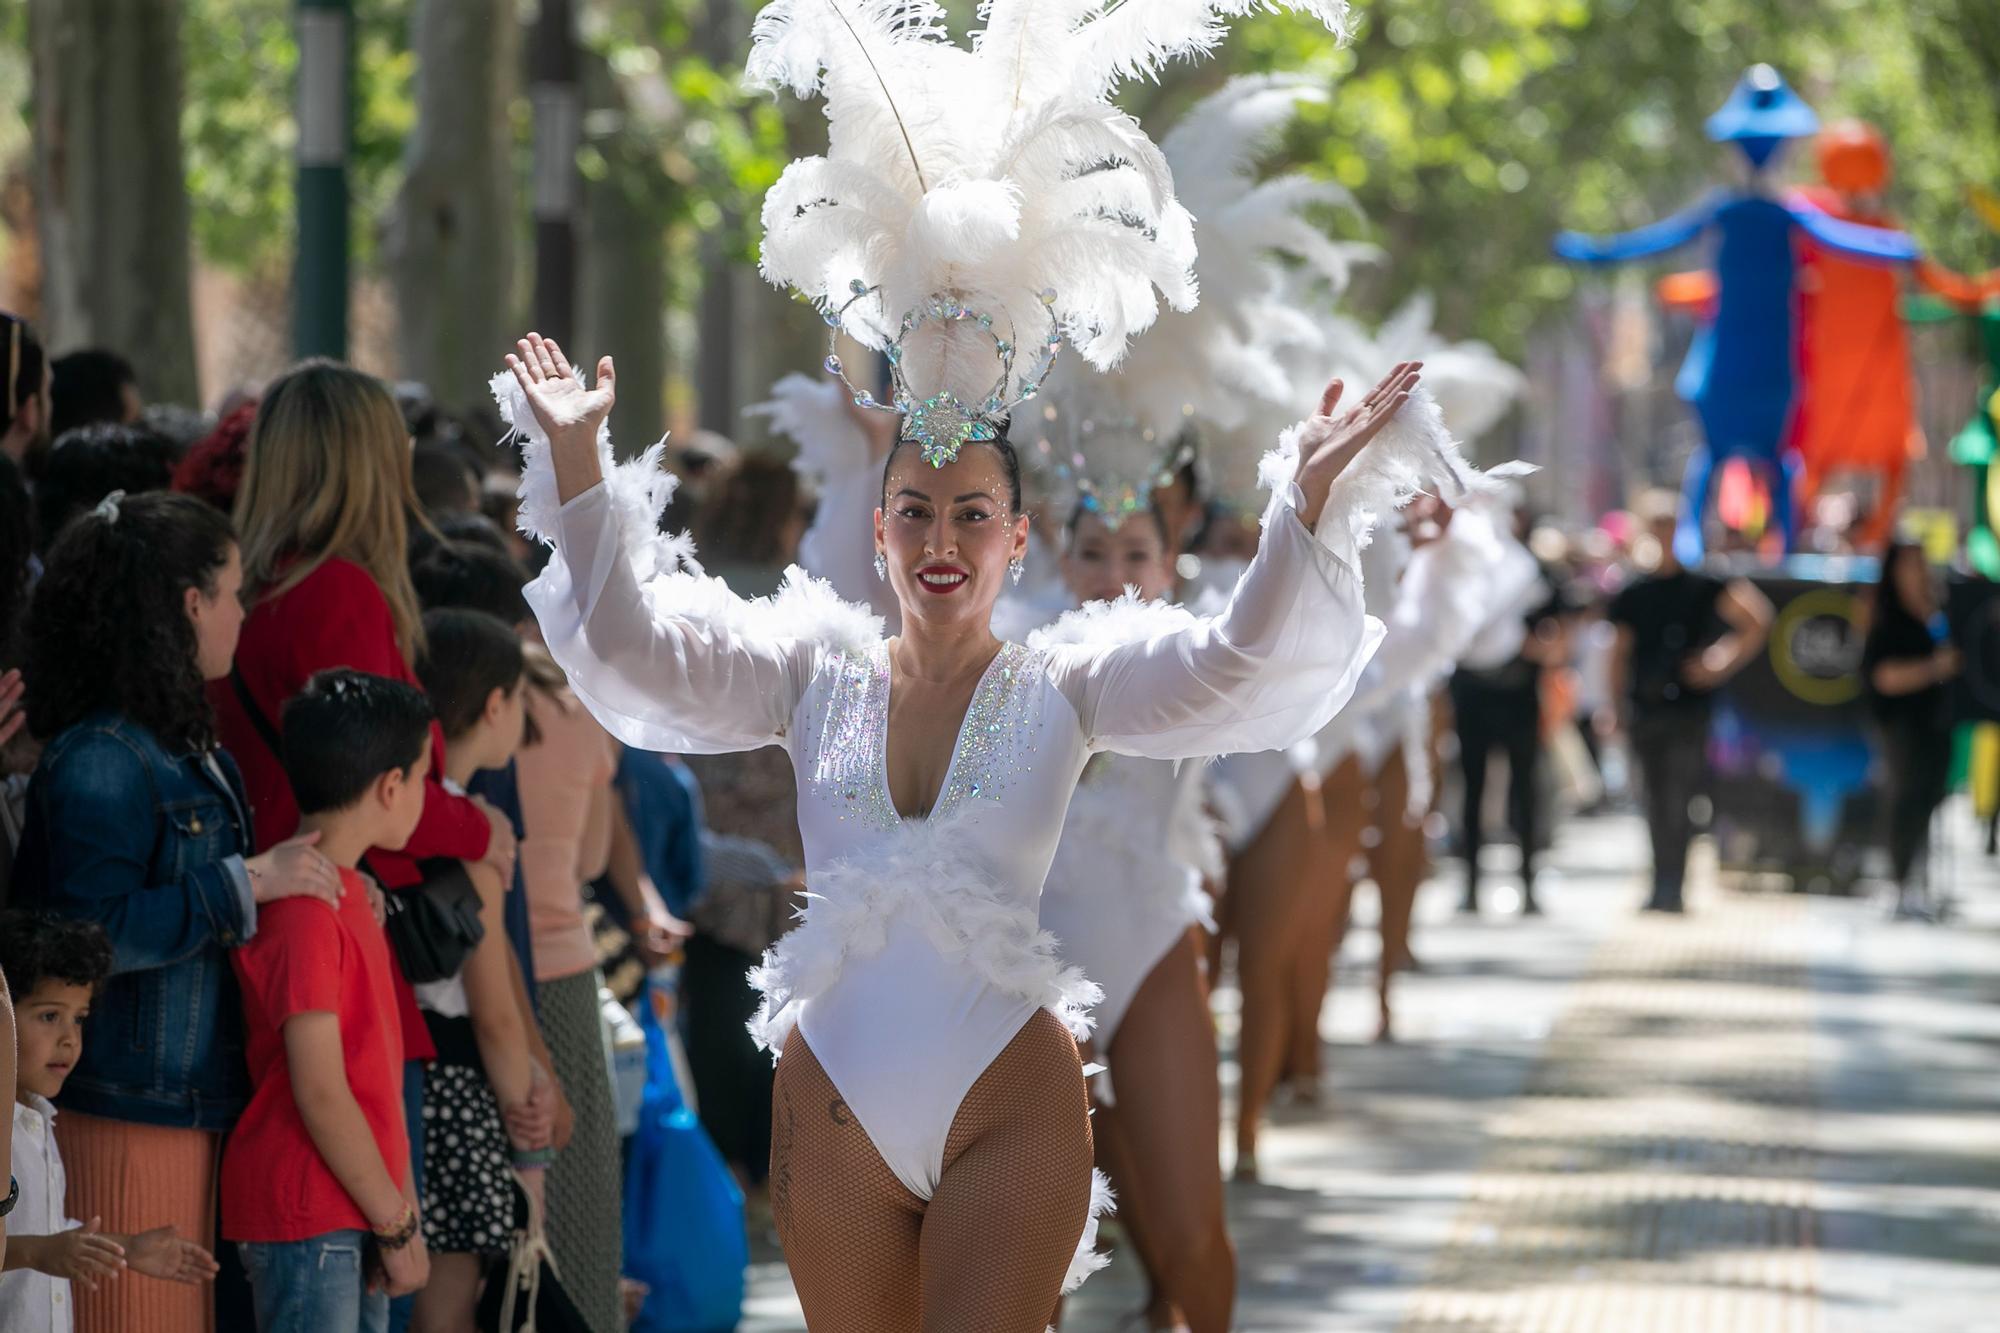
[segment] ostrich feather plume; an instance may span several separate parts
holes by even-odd
[[[969,46],[953,41],[936,0],[772,0],[756,19],[747,76],[755,85],[823,98],[829,126],[828,151],[794,161],[765,196],[761,266],[767,280],[797,289],[868,347],[895,350],[898,377],[916,399],[947,391],[965,405],[1019,397],[1046,373],[1053,328],[1094,368],[1110,368],[1165,305],[1184,311],[1196,302],[1194,226],[1159,147],[1107,98],[1121,80],[1154,76],[1166,61],[1201,54],[1216,45],[1228,17],[1271,6],[1268,0],[986,0]],[[991,319],[935,319],[905,330],[904,320],[936,297]],[[1288,0],[1336,28],[1346,20],[1345,0]],[[1019,355],[1011,381],[994,394],[1004,359],[998,341]]]
[[[1144,508],[1149,491],[1191,454],[1190,430],[1221,441],[1264,408],[1284,417],[1250,448],[1261,453],[1281,425],[1294,419],[1302,403],[1277,349],[1311,332],[1289,299],[1290,263],[1338,290],[1345,287],[1352,264],[1374,249],[1330,239],[1311,215],[1314,209],[1353,209],[1352,197],[1337,184],[1294,173],[1259,180],[1256,163],[1303,104],[1323,100],[1323,91],[1293,76],[1239,76],[1191,108],[1160,141],[1181,201],[1194,214],[1201,302],[1194,310],[1164,314],[1111,375],[1092,374],[1071,362],[1052,374],[1038,432],[1018,441],[1046,474],[1064,513],[1084,494],[1110,517]]]

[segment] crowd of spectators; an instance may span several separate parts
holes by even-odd
[[[745,973],[790,924],[803,885],[793,779],[784,751],[683,758],[631,750],[604,733],[543,649],[522,592],[539,555],[514,529],[516,462],[496,421],[453,417],[417,385],[389,385],[341,364],[311,359],[232,401],[191,441],[182,416],[146,407],[129,364],[103,350],[49,358],[30,326],[6,315],[7,376],[0,416],[0,960],[21,1037],[0,1144],[21,1190],[0,1280],[0,1327],[23,1330],[466,1328],[518,1234],[544,1232],[582,1328],[621,1329],[644,1294],[624,1275],[621,1188],[628,1110],[614,1046],[632,1005],[672,1013],[702,1124],[757,1210],[769,1153],[771,1064],[744,1031],[757,1000]],[[1771,609],[1747,580],[1682,569],[1671,558],[1671,512],[1641,513],[1616,541],[1533,533],[1547,583],[1519,656],[1464,672],[1452,691],[1463,745],[1461,834],[1478,866],[1490,756],[1508,759],[1528,911],[1552,784],[1586,809],[1642,788],[1656,862],[1649,907],[1676,912],[1703,768],[1708,699],[1762,644]],[[1862,669],[1892,764],[1892,875],[1909,885],[1950,756],[1942,686],[1957,669],[1919,551],[1890,552]],[[773,592],[810,524],[813,498],[785,461],[702,435],[673,462],[684,481],[668,521],[692,530],[708,568],[743,596]],[[1211,511],[1190,554],[1236,555],[1255,525]],[[1637,760],[1631,781],[1616,772],[1614,735]]]

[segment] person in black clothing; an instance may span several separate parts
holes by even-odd
[[[1486,783],[1491,754],[1498,749],[1508,760],[1508,822],[1519,841],[1523,915],[1539,915],[1540,907],[1535,894],[1535,861],[1543,835],[1539,765],[1542,742],[1541,685],[1544,668],[1561,662],[1567,653],[1565,609],[1560,586],[1546,566],[1539,574],[1544,595],[1527,615],[1527,633],[1515,658],[1494,667],[1461,666],[1451,678],[1450,691],[1463,775],[1463,821],[1467,878],[1461,913],[1476,915],[1480,907],[1480,863]]]
[[[1618,632],[1610,669],[1613,696],[1627,700],[1626,729],[1644,782],[1646,815],[1653,849],[1653,883],[1645,910],[1681,913],[1687,854],[1695,829],[1689,805],[1706,779],[1706,749],[1712,694],[1760,652],[1774,616],[1769,601],[1745,579],[1726,580],[1683,567],[1672,554],[1676,517],[1671,499],[1648,505],[1649,529],[1661,552],[1658,567],[1620,591],[1606,613]]]
[[[1876,726],[1879,754],[1886,777],[1888,840],[1893,874],[1899,890],[1898,916],[1929,917],[1928,890],[1919,871],[1933,815],[1948,791],[1953,742],[1947,683],[1960,672],[1959,651],[1948,642],[1928,568],[1920,547],[1896,541],[1885,551],[1873,614],[1862,656],[1862,681]]]

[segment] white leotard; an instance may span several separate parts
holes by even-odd
[[[642,584],[653,536],[624,532],[634,511],[597,486],[560,507],[554,559],[527,591],[550,649],[595,717],[625,743],[658,750],[709,753],[784,743],[794,760],[810,900],[801,923],[752,975],[765,1000],[752,1031],[775,1050],[795,1023],[892,1171],[921,1198],[936,1188],[947,1134],[965,1092],[1038,1007],[1048,1007],[1081,1032],[1096,991],[1037,926],[1037,903],[1077,779],[1094,753],[1109,752],[1166,760],[1288,745],[1318,729],[1346,700],[1383,631],[1365,615],[1351,548],[1335,555],[1348,525],[1330,512],[1318,541],[1297,518],[1297,487],[1273,499],[1261,548],[1223,614],[1133,642],[1003,648],[978,685],[942,788],[927,818],[901,819],[889,799],[885,759],[890,677],[886,644],[824,590],[793,584],[771,601],[744,604],[715,581],[684,573],[655,574]]]
[[[1041,899],[1040,922],[1056,939],[1062,959],[1082,969],[1103,995],[1092,1011],[1094,1043],[1100,1058],[1108,1058],[1115,1035],[1140,986],[1162,958],[1198,923],[1213,929],[1212,907],[1202,884],[1204,873],[1220,874],[1220,846],[1210,855],[1208,820],[1202,806],[1202,765],[1104,755],[1092,759],[1073,799]]]

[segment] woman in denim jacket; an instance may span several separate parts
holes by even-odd
[[[239,998],[225,952],[254,935],[258,903],[306,892],[337,902],[340,882],[330,863],[303,838],[247,858],[252,834],[237,766],[217,745],[203,682],[228,676],[242,618],[240,561],[228,519],[200,501],[172,494],[114,496],[70,524],[52,547],[28,617],[26,677],[28,725],[47,742],[31,780],[12,897],[102,925],[115,945],[115,972],[93,1006],[92,1036],[65,1090],[58,1136],[70,1178],[69,1210],[76,1216],[171,1221],[186,1238],[213,1245],[215,1180],[222,1132],[232,1125],[247,1095]],[[213,1326],[205,1288],[113,1283],[76,1293],[77,1329],[186,1330]]]

